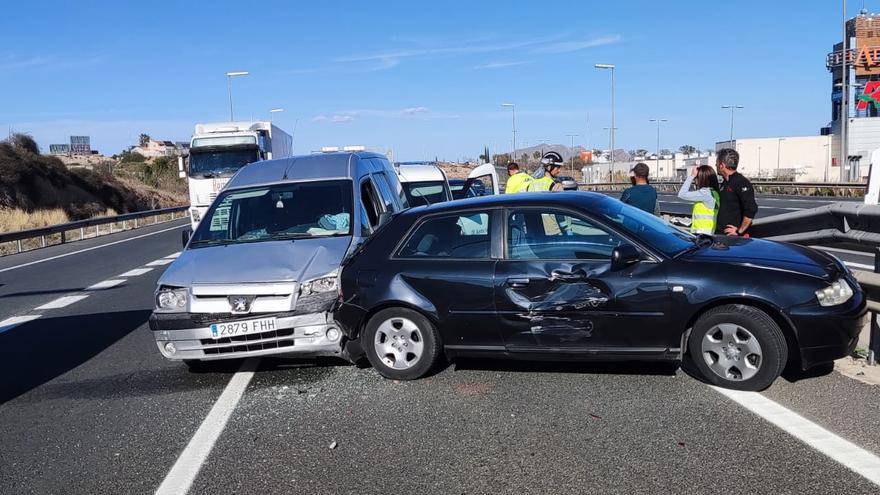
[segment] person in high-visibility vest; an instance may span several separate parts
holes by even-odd
[[[528,192],[549,192],[562,191],[562,187],[561,183],[557,183],[555,179],[560,173],[562,165],[564,162],[560,154],[556,152],[551,151],[546,153],[541,160],[544,169],[544,173],[543,177],[531,181],[528,186]]]
[[[719,183],[715,170],[706,164],[693,169],[693,173],[686,179],[678,193],[678,197],[686,201],[693,202],[691,230],[692,233],[703,233],[711,235],[715,234],[717,217],[720,206]],[[692,183],[696,185],[696,190],[690,191]]]
[[[520,170],[519,165],[515,162],[510,162],[507,167],[509,177],[505,187],[505,194],[524,192],[528,191],[528,185],[533,179],[530,175]]]

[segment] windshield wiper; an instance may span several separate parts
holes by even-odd
[[[237,241],[226,239],[206,239],[204,240],[196,240],[192,241],[190,245],[194,247],[196,246],[219,245],[223,245],[233,243]]]

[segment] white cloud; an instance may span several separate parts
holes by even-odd
[[[317,123],[330,121],[328,117],[324,115],[317,115],[311,119],[311,121]]]
[[[541,46],[536,47],[532,49],[532,53],[555,54],[568,53],[585,49],[608,45],[618,43],[622,41],[621,35],[610,35],[589,40],[571,41],[563,41],[551,43]]]
[[[83,58],[58,57],[54,55],[38,56],[27,58],[23,58],[9,55],[5,57],[0,58],[0,71],[8,71],[24,69],[64,69],[95,65],[102,63],[106,61],[106,57],[100,55],[96,55]]]
[[[335,115],[331,118],[331,122],[336,123],[348,123],[354,121],[354,116],[350,115]]]
[[[428,108],[421,106],[416,107],[406,108],[401,110],[401,114],[405,116],[411,116],[425,113],[430,112]]]
[[[475,69],[482,70],[486,69],[490,70],[495,69],[500,69],[533,63],[530,61],[510,61],[508,62],[492,62],[474,67]]]

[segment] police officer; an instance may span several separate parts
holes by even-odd
[[[551,150],[543,155],[541,161],[544,171],[543,177],[532,180],[528,187],[528,192],[539,192],[562,191],[562,184],[555,181],[555,177],[559,175],[562,166],[564,162],[560,154]]]
[[[509,177],[506,184],[505,189],[505,194],[523,192],[527,191],[529,183],[533,180],[530,175],[520,170],[520,168],[518,164],[514,162],[510,162],[507,167]]]
[[[724,180],[720,188],[720,206],[717,217],[716,228],[716,234],[724,234],[732,236],[746,236],[749,228],[758,210],[753,187],[749,180],[737,172],[739,153],[733,149],[725,148],[717,152],[717,172]]]

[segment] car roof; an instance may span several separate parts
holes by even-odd
[[[237,188],[262,184],[320,179],[350,179],[355,175],[352,167],[358,159],[375,158],[386,160],[385,156],[377,153],[367,152],[332,152],[297,156],[256,162],[243,167],[239,171],[229,182],[227,189]]]
[[[430,165],[401,165],[397,170],[398,175],[400,178],[401,182],[434,181],[444,181],[445,178],[442,172],[438,167]]]
[[[580,191],[566,191],[564,192],[539,192],[493,195],[462,199],[411,208],[400,214],[404,216],[419,216],[474,207],[481,208],[529,206],[566,206],[587,207],[600,201],[611,199],[604,194]]]

